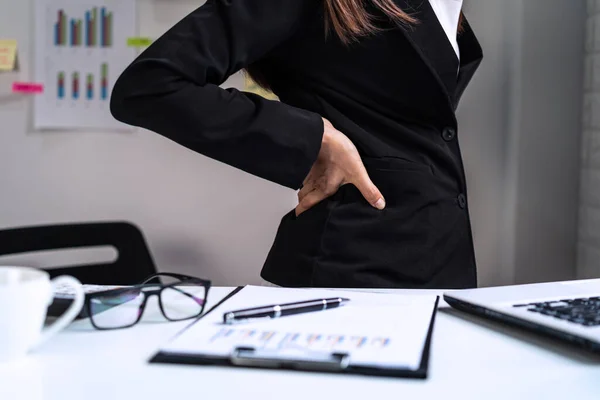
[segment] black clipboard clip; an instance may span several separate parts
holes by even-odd
[[[310,352],[303,352],[291,350],[273,350],[257,349],[250,347],[237,347],[233,351],[230,357],[231,364],[238,366],[283,369],[310,370],[315,371],[325,371],[340,372],[346,370],[349,365],[350,358],[348,354],[344,353]]]

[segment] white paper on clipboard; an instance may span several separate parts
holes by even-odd
[[[437,298],[433,295],[399,295],[323,289],[296,289],[247,286],[220,306],[186,329],[160,348],[160,353],[193,356],[227,358],[238,348],[243,347],[256,349],[268,354],[319,354],[346,353],[350,364],[365,367],[418,369],[421,362]],[[338,296],[351,299],[348,305],[334,309],[278,318],[231,325],[223,325],[223,313],[233,310]]]

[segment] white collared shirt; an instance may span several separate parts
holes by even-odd
[[[428,0],[436,14],[439,21],[447,35],[449,40],[453,47],[459,59],[460,59],[460,53],[457,38],[458,24],[463,4],[463,0]]]

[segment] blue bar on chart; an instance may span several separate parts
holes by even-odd
[[[64,99],[65,95],[65,74],[64,72],[60,72],[58,73],[57,82],[57,97],[60,99]]]
[[[86,89],[86,96],[88,100],[92,100],[94,95],[94,83],[93,74],[88,74],[87,76]]]
[[[52,38],[55,46],[65,46],[77,47],[79,46],[108,48],[113,46],[113,12],[109,12],[107,8],[103,7],[94,7],[85,12],[83,19],[79,18],[69,18],[65,11],[60,9],[57,14],[56,21],[53,26]]]
[[[75,18],[68,18],[67,14],[62,9],[58,11],[57,21],[54,25],[54,44],[57,46],[70,46],[74,47],[82,45],[82,20]]]
[[[72,98],[76,100],[79,99],[79,90],[80,92],[79,85],[79,73],[75,71],[72,75]]]
[[[71,72],[59,71],[57,74],[57,99],[64,99],[67,95],[69,89],[70,97],[74,100],[82,99],[89,100],[99,99],[104,101],[108,100],[109,95],[108,80],[108,63],[101,63],[100,76],[97,80],[98,75],[94,73],[81,73],[81,71],[75,71]],[[66,88],[66,77],[70,75],[70,87]]]
[[[102,7],[100,15],[100,47],[106,48],[112,46],[113,26],[113,12],[108,12],[106,8]]]
[[[85,43],[87,47],[91,46],[91,15],[90,11],[86,11],[85,16]]]
[[[70,42],[71,46],[75,47],[83,45],[82,44],[82,32],[81,27],[82,23],[81,20],[75,19],[71,19],[71,23]]]
[[[100,36],[99,34],[100,40],[100,46],[102,47],[106,47],[105,41],[106,39],[106,26],[105,22],[106,18],[106,8],[102,6],[100,13],[100,27],[99,25],[100,32]]]
[[[103,100],[107,100],[108,98],[108,64],[104,62],[101,66],[101,76],[100,80],[101,92],[101,99]]]
[[[62,9],[58,11],[57,20],[54,26],[54,44],[57,46],[67,46],[67,17]]]
[[[54,44],[57,46],[61,45],[60,44],[61,27],[60,22],[57,22],[54,27]]]

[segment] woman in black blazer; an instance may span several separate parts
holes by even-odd
[[[459,148],[455,111],[460,98],[482,59],[482,51],[466,19],[462,18],[459,36],[460,61],[430,3],[425,0],[209,0],[160,37],[127,68],[116,83],[111,100],[111,113],[120,121],[152,130],[194,151],[286,187],[299,190],[299,206],[284,216],[260,276],[282,286],[447,288],[465,288],[477,285],[474,252],[467,204],[465,176]],[[259,82],[270,87],[281,101],[271,101],[256,95],[219,87],[230,75],[244,68]]]

